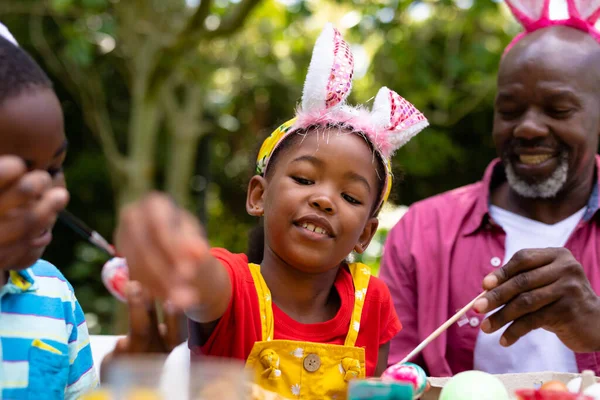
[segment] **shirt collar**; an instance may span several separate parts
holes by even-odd
[[[10,270],[8,280],[3,289],[7,292],[13,294],[29,292],[37,290],[37,285],[35,279],[35,275],[31,267],[23,270]]]
[[[494,188],[506,180],[504,169],[500,159],[496,158],[488,165],[485,171],[481,182],[482,187],[477,198],[473,213],[465,228],[465,235],[469,235],[474,233],[488,221],[489,217],[489,202],[491,188]],[[595,155],[596,167],[596,181],[587,204],[587,208],[583,218],[583,222],[588,222],[596,213],[600,208],[600,198],[599,194],[600,176],[600,155]]]

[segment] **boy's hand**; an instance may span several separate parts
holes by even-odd
[[[27,172],[26,164],[16,156],[5,155],[0,157],[0,269],[20,267],[26,267],[26,265],[18,265],[20,260],[31,250],[29,242],[47,228],[53,225],[59,211],[65,207],[69,199],[68,192],[62,187],[53,187],[50,175],[42,171]]]
[[[159,324],[154,301],[143,289],[137,281],[129,281],[127,289],[127,294],[129,317],[129,334],[118,341],[113,354],[120,355],[158,353],[170,353],[173,349],[184,341],[180,327],[180,320],[185,317],[182,312],[177,312],[170,307],[164,307],[164,322]]]
[[[185,309],[207,303],[202,295],[211,279],[205,275],[211,263],[215,261],[210,254],[209,246],[202,233],[200,225],[192,215],[176,206],[168,197],[160,194],[151,194],[139,202],[126,207],[122,213],[116,236],[118,252],[127,259],[130,279],[140,282],[151,295],[164,300],[168,300],[176,307]]]
[[[164,322],[159,325],[155,304],[152,298],[144,291],[139,282],[129,281],[127,287],[127,303],[129,315],[129,330],[128,335],[118,340],[113,351],[104,357],[101,367],[101,380],[105,381],[113,361],[119,357],[126,356],[149,354],[168,354],[186,339],[182,335],[180,322],[185,316],[181,312],[176,312],[169,307],[163,307],[164,317]]]

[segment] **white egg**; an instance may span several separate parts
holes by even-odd
[[[600,400],[600,384],[598,383],[597,383],[590,386],[583,391],[583,394],[592,397],[596,400]]]

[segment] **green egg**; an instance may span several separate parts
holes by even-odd
[[[445,384],[440,395],[439,400],[509,400],[509,395],[506,389],[500,380],[496,377],[487,373],[479,371],[466,371],[456,375]]]

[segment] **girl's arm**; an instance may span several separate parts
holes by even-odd
[[[378,359],[374,374],[374,377],[380,377],[385,370],[388,366],[388,357],[390,346],[390,342],[382,344],[379,348]]]
[[[116,236],[117,250],[127,259],[130,279],[137,281],[154,296],[166,301],[176,308],[189,311],[188,316],[198,322],[203,323],[219,319],[227,309],[231,296],[231,282],[227,271],[223,265],[210,254],[210,247],[196,218],[186,211],[176,206],[167,196],[160,194],[150,194],[140,201],[126,207],[122,212]]]

